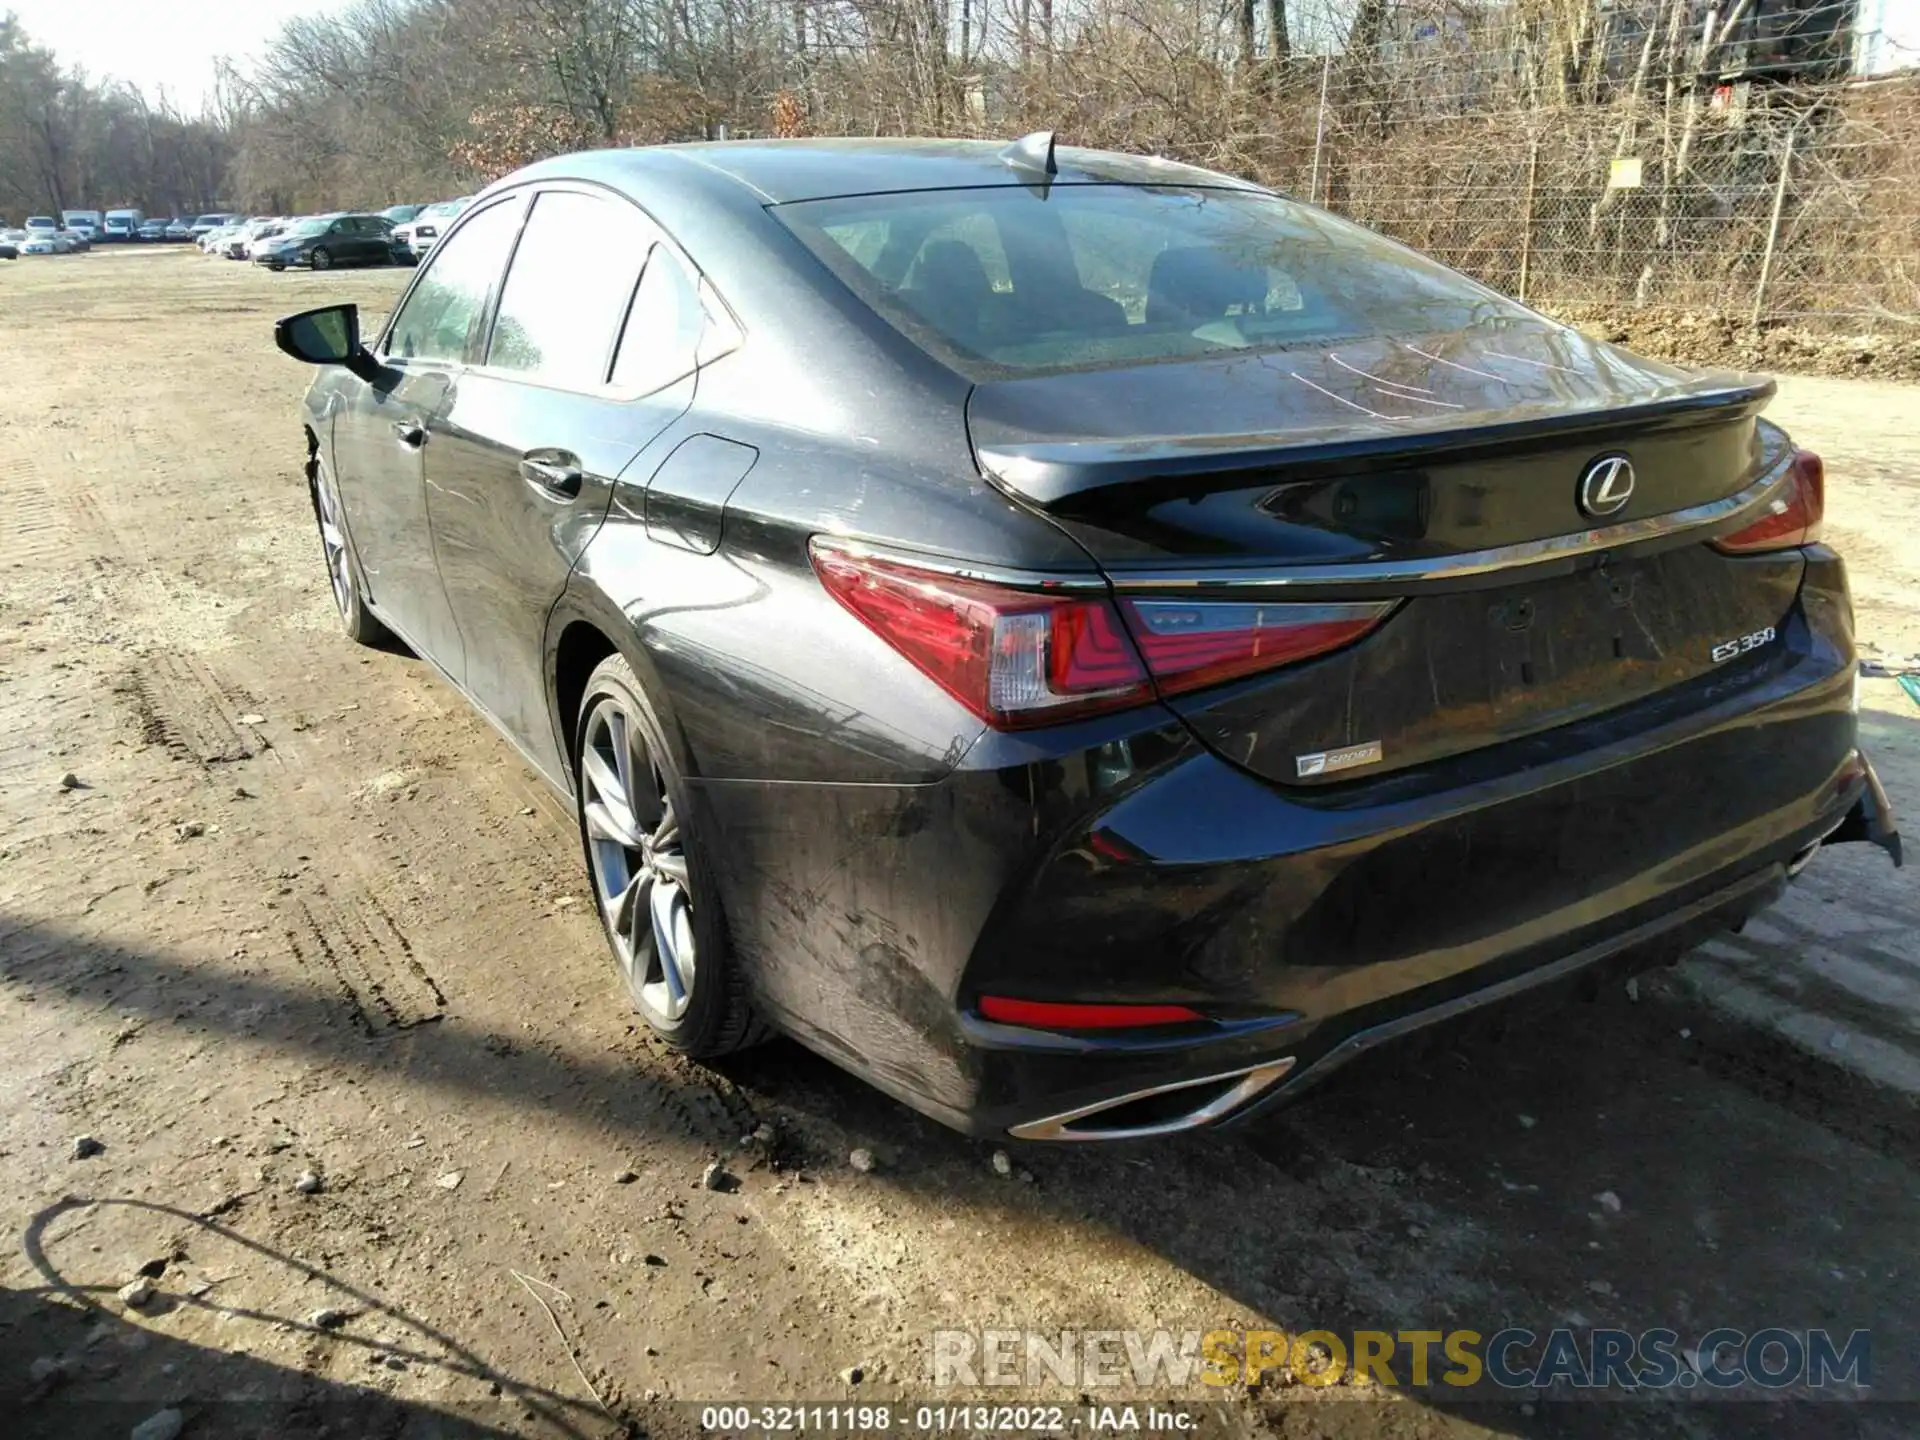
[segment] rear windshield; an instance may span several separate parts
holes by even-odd
[[[780,204],[772,212],[883,316],[930,352],[976,380],[1312,345],[1376,335],[1408,335],[1458,329],[1519,307],[1466,278],[1348,222],[1277,197],[1227,189],[1055,184],[1043,197],[1025,185],[886,194]]]

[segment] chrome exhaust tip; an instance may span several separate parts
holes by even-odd
[[[1009,1135],[1015,1139],[1045,1141],[1116,1141],[1158,1137],[1193,1129],[1220,1120],[1271,1087],[1295,1066],[1293,1056],[1221,1074],[1144,1088],[1009,1128]]]

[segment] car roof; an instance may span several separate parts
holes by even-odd
[[[1005,162],[1006,142],[902,138],[811,138],[807,139],[710,142],[581,153],[541,162],[509,178],[513,183],[550,176],[602,181],[619,189],[664,178],[672,170],[684,181],[689,166],[748,188],[766,204],[858,194],[1021,184],[1030,179]],[[1056,152],[1056,183],[1183,184],[1258,190],[1245,181],[1171,160],[1062,146]]]

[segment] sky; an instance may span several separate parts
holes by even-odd
[[[96,80],[110,76],[136,85],[155,101],[162,86],[178,109],[195,114],[212,86],[215,57],[225,55],[238,59],[258,54],[286,19],[342,9],[347,0],[0,0],[0,12],[12,10],[34,42],[53,50],[64,65],[82,67]]]

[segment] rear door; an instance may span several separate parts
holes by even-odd
[[[389,243],[390,227],[381,217],[367,216],[352,217],[357,242],[356,257],[360,263],[371,264],[385,263],[389,257]]]
[[[465,669],[461,638],[437,571],[424,486],[424,461],[432,421],[453,399],[465,370],[470,345],[483,330],[489,304],[518,228],[523,204],[513,196],[475,214],[421,272],[379,343],[384,373],[376,382],[357,382],[348,405],[335,417],[333,436],[335,473],[345,505],[349,533],[376,608],[409,641],[458,681]]]
[[[552,775],[567,773],[547,709],[545,624],[575,562],[607,512],[616,478],[691,403],[697,328],[683,340],[673,318],[681,291],[694,303],[684,266],[643,213],[622,198],[588,189],[544,188],[537,194],[507,273],[480,365],[465,375],[447,407],[434,421],[426,464],[427,495],[441,575],[465,643],[467,691]]]

